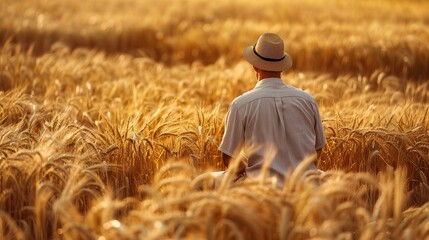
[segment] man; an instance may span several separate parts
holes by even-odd
[[[272,33],[263,33],[255,45],[244,49],[243,56],[253,67],[258,81],[255,88],[234,99],[229,108],[225,124],[225,130],[219,149],[222,153],[224,163],[228,168],[232,158],[239,158],[240,153],[244,154],[248,164],[239,166],[239,175],[257,176],[261,173],[264,161],[271,161],[267,169],[270,176],[277,178],[278,185],[282,186],[285,175],[296,167],[306,157],[317,152],[317,159],[319,158],[321,151],[326,142],[319,112],[315,99],[307,93],[284,83],[281,77],[281,73],[289,69],[292,65],[292,59],[284,50],[283,40],[277,35]],[[315,163],[311,163],[310,169],[316,169]]]

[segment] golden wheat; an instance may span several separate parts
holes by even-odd
[[[318,1],[292,1],[285,3],[272,0],[264,2],[264,8],[257,3],[240,0],[233,3],[224,0],[213,3],[206,1],[188,1],[184,4],[172,4],[168,1],[158,1],[156,5],[148,1],[110,1],[102,6],[97,2],[80,3],[59,1],[42,2],[34,1],[15,1],[7,0],[2,2],[2,10],[0,14],[5,17],[0,26],[1,32],[0,38],[3,42],[11,39],[26,46],[34,44],[37,55],[46,52],[59,41],[73,49],[82,47],[102,49],[108,52],[126,52],[142,56],[147,56],[167,64],[200,62],[204,64],[215,63],[220,57],[229,63],[235,63],[240,59],[242,46],[253,44],[250,39],[256,38],[260,32],[269,31],[278,32],[289,40],[287,47],[294,59],[296,69],[308,71],[329,71],[335,73],[353,72],[369,75],[378,69],[402,77],[424,78],[428,77],[427,66],[429,56],[426,44],[429,34],[425,24],[428,19],[424,9],[428,7],[426,2],[422,1],[407,3],[400,1],[379,0],[374,3],[370,1],[362,1],[346,5],[340,1],[332,1],[328,4]],[[56,52],[62,54],[68,52],[60,49]],[[194,11],[194,9],[204,9],[204,11]]]
[[[383,0],[346,3],[334,0],[327,3],[320,1],[266,1],[265,6],[260,3],[244,1],[187,1],[179,3],[161,0],[154,4],[148,1],[88,1],[84,2],[4,0],[0,5],[0,173],[0,237],[7,239],[257,239],[423,239],[429,236],[427,203],[429,199],[428,76],[429,51],[426,43],[429,38],[426,13],[427,3]],[[294,59],[294,70],[283,75],[286,82],[313,94],[319,105],[328,142],[318,163],[323,172],[304,172],[305,166],[315,159],[310,157],[288,175],[283,188],[277,188],[275,180],[263,176],[234,183],[233,178],[240,159],[232,163],[218,189],[211,189],[214,179],[198,175],[206,170],[224,170],[217,147],[222,137],[224,119],[228,104],[237,96],[252,88],[255,84],[251,66],[241,60],[241,49],[254,41],[260,32],[276,31],[287,39],[286,47]]]

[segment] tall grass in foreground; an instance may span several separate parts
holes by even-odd
[[[406,173],[405,169],[390,170],[380,175],[378,180],[366,173],[346,173],[339,171],[329,171],[325,173],[304,173],[298,168],[287,180],[284,189],[278,189],[270,182],[262,179],[246,180],[237,185],[226,182],[220,190],[195,191],[195,169],[187,164],[178,162],[165,164],[156,174],[152,185],[140,185],[136,194],[125,198],[115,198],[115,189],[111,189],[101,181],[96,172],[104,170],[102,166],[90,166],[69,159],[70,163],[56,170],[54,160],[39,164],[34,160],[29,161],[21,160],[40,175],[25,186],[35,194],[22,193],[14,189],[16,199],[15,204],[19,206],[25,200],[29,204],[16,211],[0,211],[1,235],[7,239],[40,239],[53,238],[76,239],[133,239],[137,238],[152,239],[305,239],[313,238],[372,239],[400,238],[405,239],[425,238],[428,234],[427,227],[428,215],[425,207],[407,209]],[[2,170],[2,178],[12,179],[16,173],[10,167]],[[22,175],[30,178],[35,175],[32,171],[22,169]],[[11,196],[3,193],[1,204],[2,208]],[[375,196],[373,205],[368,204],[368,196]],[[24,199],[20,194],[26,194]]]

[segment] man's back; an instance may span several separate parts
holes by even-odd
[[[236,152],[245,146],[252,150],[245,153],[248,159],[248,165],[245,171],[250,175],[259,174],[264,161],[268,155],[268,149],[274,149],[276,153],[270,165],[270,173],[279,177],[283,178],[287,171],[295,168],[303,158],[325,145],[325,139],[317,105],[313,97],[307,93],[287,85],[279,78],[269,78],[258,82],[254,89],[238,97],[231,103],[226,123],[224,137],[219,149],[223,152],[233,157],[237,157]]]
[[[256,43],[243,49],[243,56],[253,67],[258,83],[254,89],[236,98],[230,105],[225,123],[225,131],[219,149],[222,153],[222,161],[228,168],[231,157],[236,159],[242,150],[249,160],[246,168],[242,163],[238,165],[239,176],[244,171],[250,176],[259,174],[265,161],[271,161],[269,168],[269,174],[280,177],[279,186],[281,186],[282,180],[288,171],[292,171],[305,157],[316,152],[318,156],[326,142],[319,112],[314,98],[309,94],[283,83],[281,73],[288,70],[292,67],[292,58],[284,49],[284,41],[275,33],[263,33]],[[223,178],[221,173],[217,179]],[[315,168],[314,163],[311,168]]]

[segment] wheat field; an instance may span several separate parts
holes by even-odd
[[[66,1],[54,0],[1,0],[0,8],[0,238],[5,239],[372,239],[429,239],[429,44],[429,3],[425,1],[386,0],[364,1],[316,0],[217,1],[199,0],[123,0]],[[224,169],[218,148],[223,132],[223,125],[229,103],[237,96],[253,88],[256,82],[252,67],[240,57],[242,49],[253,44],[262,32],[276,32],[285,39],[285,46],[295,62],[292,70],[283,74],[285,82],[310,92],[317,99],[327,140],[317,167],[325,172],[305,172],[305,166],[315,159],[308,158],[288,176],[283,189],[276,188],[275,183],[264,177],[233,183],[231,177],[235,169],[231,168],[218,189],[208,188],[213,179],[199,177],[202,172]]]

